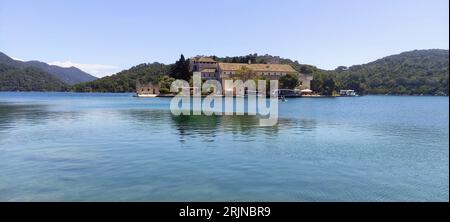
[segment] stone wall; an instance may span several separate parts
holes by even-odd
[[[160,90],[160,88],[158,84],[154,84],[150,83],[148,84],[137,84],[136,89],[136,93],[141,94],[160,94],[159,88]]]

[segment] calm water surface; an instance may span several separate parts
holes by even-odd
[[[449,201],[449,97],[417,97],[367,96],[355,98],[291,99],[279,104],[279,125],[272,127],[258,127],[259,119],[253,116],[192,116],[178,117],[170,115],[168,98],[135,98],[130,94],[23,93],[0,93],[0,201]]]

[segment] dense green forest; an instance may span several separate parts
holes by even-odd
[[[60,80],[54,77],[41,69],[32,67],[22,68],[13,67],[5,64],[0,64],[0,91],[65,91],[70,90],[70,86],[66,84]]]
[[[146,83],[152,82],[154,83],[158,83],[160,78],[164,76],[169,74],[171,70],[172,65],[167,65],[160,63],[145,63],[133,67],[127,70],[124,70],[114,75],[109,76],[89,82],[78,84],[73,86],[73,90],[79,92],[131,92],[135,91],[137,82]]]
[[[351,88],[365,94],[404,94],[445,95],[449,94],[449,50],[416,50],[414,51],[406,52],[396,55],[389,56],[364,65],[356,65],[348,68],[344,67],[339,67],[331,73],[331,76],[336,79],[337,88]]]
[[[341,66],[333,70],[323,70],[311,65],[303,64],[292,60],[269,55],[262,55],[252,54],[244,56],[226,57],[212,56],[216,61],[238,63],[273,63],[288,64],[301,73],[311,74],[315,77],[312,83],[312,90],[322,94],[331,95],[341,89],[353,89],[362,94],[381,94],[448,95],[449,91],[449,54],[448,50],[439,50],[416,50],[386,57],[370,63],[348,67]],[[102,92],[131,92],[135,90],[136,82],[155,82],[163,81],[166,86],[168,77],[179,78],[187,80],[190,74],[188,70],[189,60],[182,55],[174,64],[166,65],[160,63],[142,64],[123,71],[111,76],[106,77],[90,82],[75,85],[72,90],[85,92],[89,91]]]
[[[330,95],[341,89],[353,89],[362,94],[382,94],[429,95],[449,95],[449,50],[431,49],[433,50],[416,50],[386,57],[367,64],[351,66],[351,67],[340,66],[333,70],[323,70],[311,65],[301,64],[297,61],[294,61],[269,55],[263,55],[251,54],[246,56],[228,57],[221,58],[215,57],[217,61],[225,62],[254,63],[273,63],[288,64],[301,73],[311,74],[315,77],[312,83],[312,89],[317,92]]]
[[[183,79],[189,81],[192,74],[189,70],[189,59],[185,59],[184,55],[181,55],[179,60],[173,64],[167,65],[160,63],[146,63],[135,66],[127,70],[124,70],[114,75],[101,78],[94,81],[78,84],[73,87],[73,90],[79,92],[134,92],[136,89],[136,84],[139,83],[144,84],[149,83],[160,84],[161,88],[161,92],[169,93],[170,83],[176,79]]]

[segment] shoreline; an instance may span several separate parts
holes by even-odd
[[[135,92],[86,92],[66,91],[0,91],[0,93],[63,93],[84,94],[135,94]],[[370,96],[403,96],[408,97],[406,96],[417,97],[449,97],[449,95],[439,95],[425,94],[421,95],[413,94],[362,94],[364,95],[360,95],[357,97]],[[327,97],[325,98],[334,97],[353,97],[351,96],[330,96],[320,95],[322,96],[317,96],[317,98],[322,98]],[[172,97],[174,96],[157,96],[153,98],[157,98]],[[316,98],[316,96],[303,96],[303,98]],[[298,97],[291,97],[293,98],[297,98]]]

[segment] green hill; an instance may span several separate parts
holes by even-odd
[[[124,70],[114,75],[108,76],[89,82],[78,84],[73,87],[73,90],[80,92],[131,92],[135,91],[137,81],[140,81],[142,83],[154,82],[158,82],[158,79],[162,76],[170,74],[170,65],[166,65],[161,63],[145,63],[133,67],[127,70]]]
[[[435,49],[431,50],[416,50],[386,57],[367,64],[352,66],[348,68],[343,66],[339,67],[334,70],[323,70],[311,65],[302,64],[297,61],[270,55],[262,55],[252,54],[244,56],[224,57],[212,56],[216,61],[223,62],[227,62],[240,63],[249,61],[253,63],[275,63],[288,64],[301,73],[311,74],[315,77],[312,83],[312,89],[317,92],[324,94],[331,94],[341,89],[353,89],[357,91],[361,94],[407,94],[448,95],[449,91],[448,76],[449,78],[449,50],[442,50]],[[73,87],[74,91],[89,92],[134,92],[137,80],[143,83],[150,82],[157,82],[160,77],[165,75],[174,76],[180,76],[174,73],[183,72],[183,63],[179,61],[171,65],[166,65],[159,63],[141,64],[120,72],[114,75],[95,80],[90,82],[78,84]],[[177,68],[179,64],[181,71]]]
[[[22,68],[18,68],[4,64],[0,64],[0,91],[66,91],[70,89],[68,85],[44,71],[40,69],[32,67]]]
[[[366,64],[347,67],[341,66],[333,70],[323,70],[311,65],[302,64],[297,61],[270,55],[260,55],[252,54],[245,56],[228,57],[222,58],[217,57],[216,60],[224,62],[238,62],[267,63],[272,62],[290,65],[299,72],[313,75],[312,89],[323,94],[331,94],[341,89],[353,89],[362,94],[377,94],[434,95],[449,95],[449,50],[431,49],[429,50],[416,50],[386,57]]]
[[[333,73],[337,81],[337,85],[341,88],[353,88],[363,93],[374,94],[417,94],[440,95],[448,95],[449,91],[449,50],[442,50],[434,49],[432,50],[416,50],[386,57],[367,64],[351,66],[347,69],[344,67],[337,68]]]

